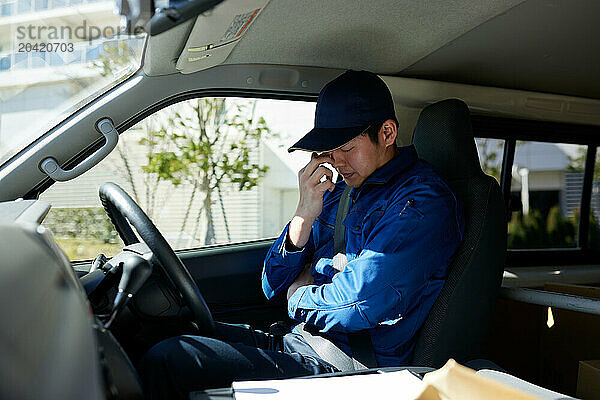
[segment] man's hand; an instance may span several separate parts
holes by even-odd
[[[329,155],[319,156],[315,153],[313,153],[310,161],[298,174],[300,198],[296,212],[290,224],[288,232],[290,241],[295,247],[302,248],[307,243],[310,233],[312,225],[318,216],[321,214],[323,206],[323,197],[326,190],[333,191],[336,185],[332,182],[333,176],[333,172],[322,164],[331,163],[332,159]]]
[[[312,274],[310,273],[311,267],[309,262],[304,268],[300,274],[296,279],[289,287],[287,293],[287,300],[289,300],[296,290],[300,287],[312,284],[314,281]]]

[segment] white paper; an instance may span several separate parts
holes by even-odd
[[[406,370],[394,372],[335,377],[302,379],[291,379],[260,381],[233,382],[234,395],[236,400],[272,399],[299,400],[332,400],[339,399],[348,400],[383,399],[388,398],[398,400],[414,400],[419,396],[425,386],[420,379]]]
[[[332,260],[332,262],[333,268],[337,269],[340,273],[343,271],[345,266],[348,262],[346,254],[339,253],[337,254],[336,254]]]

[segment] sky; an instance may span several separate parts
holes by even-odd
[[[293,167],[295,171],[299,171],[310,159],[310,153],[301,151],[295,151],[291,153],[287,153],[287,149],[314,127],[314,123],[315,103],[294,101],[261,99],[257,102],[256,115],[262,115],[266,122],[273,132],[281,135],[281,140],[276,144],[283,145],[282,152],[284,153],[289,165]]]

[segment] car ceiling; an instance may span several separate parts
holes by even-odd
[[[337,69],[365,69],[381,74],[551,93],[600,99],[600,54],[597,43],[600,32],[600,24],[596,24],[600,9],[600,0],[445,0],[427,1],[399,0],[367,1],[328,0],[271,0],[223,64],[268,64],[323,67]],[[192,22],[150,39],[149,46],[153,51],[146,53],[145,71],[149,76],[177,73],[174,62],[182,51],[192,26]]]

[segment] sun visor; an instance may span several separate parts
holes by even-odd
[[[184,49],[177,62],[176,67],[181,73],[186,74],[192,73],[212,67],[222,63],[237,44],[244,36],[252,24],[257,19],[269,0],[229,0],[220,4],[210,11],[198,16],[188,38]]]

